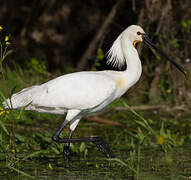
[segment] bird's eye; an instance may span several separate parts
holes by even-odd
[[[138,30],[137,35],[141,35],[141,34]]]

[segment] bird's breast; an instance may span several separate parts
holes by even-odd
[[[119,77],[117,80],[117,87],[120,88],[120,89],[125,87],[126,85],[125,79],[123,77]]]

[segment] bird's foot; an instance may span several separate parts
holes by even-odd
[[[115,157],[112,151],[109,146],[104,140],[99,137],[93,137],[93,141],[92,142],[96,145],[100,152],[101,150],[102,154],[103,152],[104,154],[107,158],[114,158]]]

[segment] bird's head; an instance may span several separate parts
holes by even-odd
[[[144,30],[139,26],[137,25],[132,25],[128,27],[124,32],[125,36],[132,42],[134,47],[136,46],[136,43],[141,42],[143,41],[142,34],[145,34]]]
[[[141,27],[137,25],[132,25],[128,27],[124,32],[126,37],[132,42],[134,47],[135,47],[137,42],[143,42],[149,46],[150,47],[154,49],[163,56],[170,62],[179,70],[180,70],[186,77],[187,73],[183,68],[183,67],[178,64],[174,61],[169,58],[166,54],[153,44],[151,40]]]
[[[121,33],[119,37],[117,38],[110,49],[108,53],[108,59],[107,63],[110,64],[110,63],[114,65],[112,66],[117,66],[119,67],[123,65],[124,63],[124,53],[122,49],[121,40],[130,42],[135,47],[137,42],[143,42],[149,46],[154,49],[163,56],[179,70],[180,70],[186,77],[187,73],[182,66],[181,66],[174,61],[169,58],[166,54],[153,44],[149,37],[148,36],[140,26],[136,25],[131,25]],[[129,49],[125,49],[123,50],[127,50]],[[133,50],[135,50],[134,47]]]

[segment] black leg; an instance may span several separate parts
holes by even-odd
[[[92,142],[96,145],[100,152],[101,150],[102,154],[103,152],[104,154],[107,158],[114,158],[115,157],[112,151],[109,146],[102,138],[98,137],[93,137],[93,141]]]
[[[108,158],[113,158],[115,157],[112,151],[109,146],[102,138],[98,137],[94,137],[78,138],[72,138],[72,135],[73,131],[70,131],[69,133],[69,137],[67,138],[60,138],[59,136],[64,127],[66,126],[67,122],[64,122],[61,126],[53,136],[52,139],[57,142],[60,143],[66,143],[64,147],[64,152],[63,150],[65,162],[66,167],[69,168],[69,160],[70,152],[69,147],[71,142],[92,142],[96,145],[99,150],[100,151]]]
[[[63,123],[53,136],[52,139],[53,141],[57,142],[64,143],[63,140],[63,138],[62,140],[59,136],[63,129],[64,129],[68,122],[66,121],[63,122]],[[67,142],[67,139],[65,139],[65,142]]]
[[[70,131],[69,134],[69,136],[66,143],[65,142],[64,151],[63,149],[65,164],[66,168],[69,168],[69,163],[70,151],[69,147],[70,149],[70,140],[72,136],[72,132],[74,131]]]
[[[78,138],[64,139],[60,139],[59,142],[64,142],[62,143],[67,142],[90,142],[94,143],[97,147],[99,151],[100,151],[108,158],[113,158],[115,157],[112,151],[109,146],[102,138],[98,137],[88,137],[84,138]]]
[[[65,143],[64,149],[63,151],[65,163],[65,165],[68,169],[69,167],[69,163],[70,149],[69,151],[70,144],[70,140],[72,136],[72,132],[74,131],[70,131],[69,134],[68,138],[63,138],[62,140],[59,136],[65,126],[66,126],[67,122],[64,122],[61,126],[56,132],[53,136],[52,139],[56,142],[61,143]]]
[[[73,138],[68,141],[73,142],[92,142],[97,146],[98,150],[102,152],[107,158],[113,158],[115,157],[112,151],[109,146],[102,138],[98,137],[87,137],[85,138]]]

